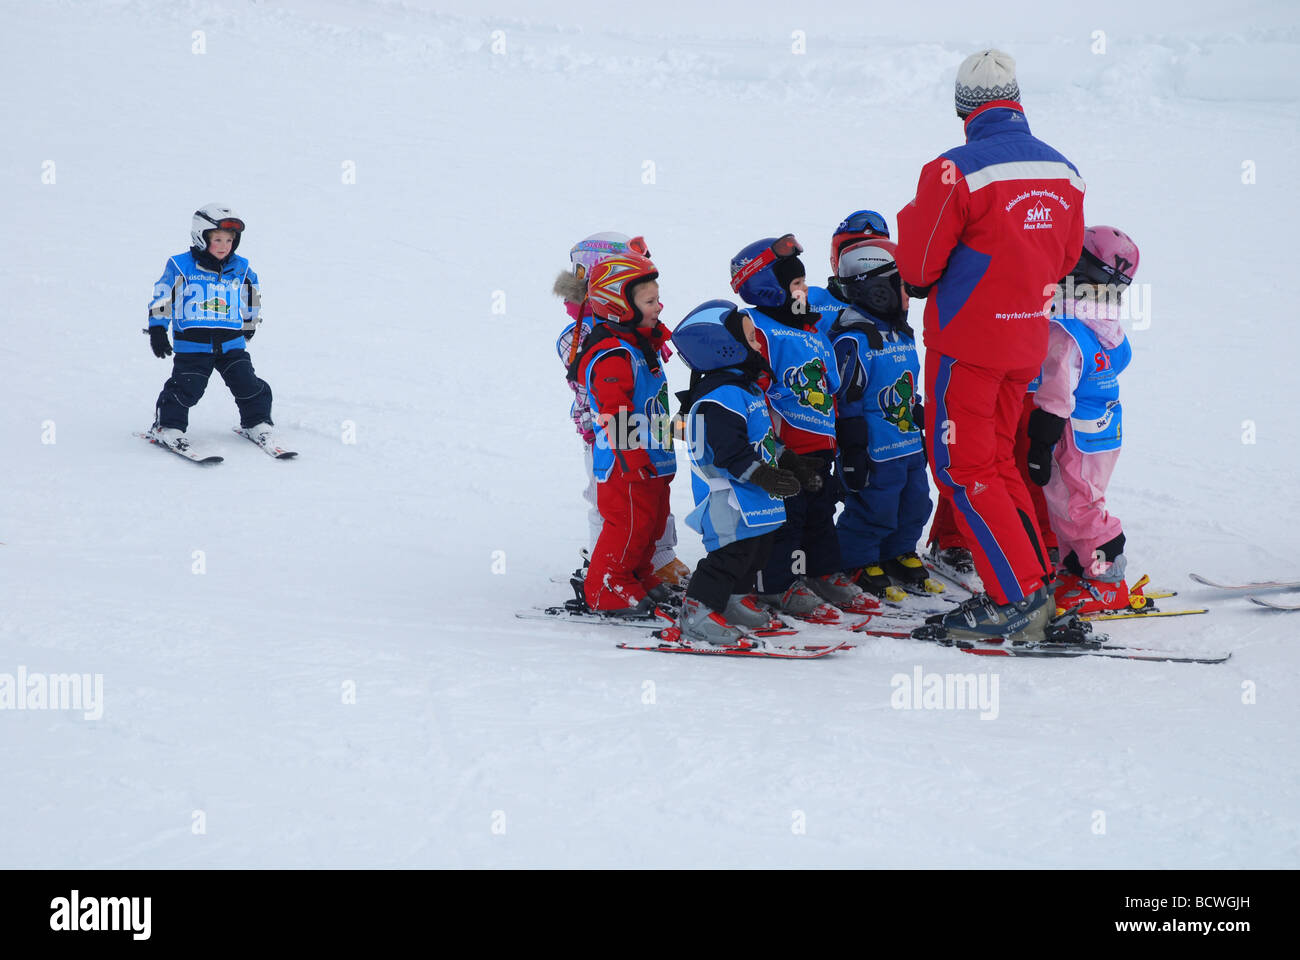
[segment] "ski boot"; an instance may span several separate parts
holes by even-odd
[[[599,616],[612,619],[618,619],[645,620],[652,623],[657,623],[660,617],[657,611],[657,604],[648,594],[636,604],[625,608],[604,609],[591,611]]]
[[[647,590],[647,596],[654,602],[671,612],[676,612],[682,604],[685,594],[685,589],[665,582],[661,582]]]
[[[183,430],[175,428],[161,428],[155,425],[149,430],[149,435],[157,439],[161,444],[177,450],[184,451],[188,450],[190,443]]]
[[[265,421],[249,427],[240,427],[237,432],[264,448],[275,448],[276,444],[272,433],[273,425]]]
[[[692,598],[686,598],[683,602],[676,626],[677,636],[672,638],[690,643],[704,643],[719,646],[749,646],[753,645],[743,630],[727,621],[725,617]],[[669,638],[667,630],[664,637]]]
[[[969,576],[975,573],[973,558],[969,550],[964,547],[956,547],[940,548],[938,542],[932,542],[929,546],[928,557],[935,565],[944,570],[965,576]]]
[[[877,598],[896,604],[901,603],[906,599],[907,593],[899,587],[894,585],[880,563],[872,563],[863,567],[854,574],[853,578],[857,585],[866,592]]]
[[[868,594],[847,575],[842,572],[823,576],[805,578],[805,582],[810,589],[824,600],[843,611],[854,614],[870,614],[879,610],[880,606],[878,599]]]
[[[979,594],[960,604],[951,611],[927,617],[926,624],[913,630],[912,635],[916,639],[933,640],[948,645],[957,642],[990,642],[1041,641],[1052,638],[1048,629],[1057,613],[1052,598],[1045,586],[1041,586],[1019,602],[999,604],[986,594]],[[1081,622],[1072,610],[1067,616],[1091,629],[1091,625]],[[1068,631],[1062,630],[1061,637],[1065,636]]]
[[[1125,581],[1108,582],[1083,578],[1067,572],[1058,575],[1054,596],[1058,612],[1069,610],[1083,615],[1140,608],[1147,606],[1147,598],[1139,596],[1139,603],[1134,608],[1129,588]]]
[[[735,594],[730,596],[722,615],[729,623],[745,629],[780,629],[786,626],[783,622],[773,616],[769,610],[763,606],[754,595]]]
[[[924,564],[914,550],[885,561],[882,566],[884,572],[903,589],[912,594],[940,593],[945,592],[945,587],[937,581],[927,576]]]
[[[792,617],[814,623],[840,623],[839,614],[834,606],[827,604],[800,579],[796,579],[784,592],[778,593],[758,594],[758,599],[778,612],[787,614]]]
[[[662,582],[672,586],[685,588],[689,581],[691,571],[686,564],[674,556],[669,562],[654,571],[654,576]]]

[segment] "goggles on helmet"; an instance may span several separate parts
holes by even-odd
[[[804,249],[792,234],[786,234],[777,239],[763,252],[736,271],[731,280],[732,289],[737,292],[748,280],[779,259],[785,259],[798,256]]]

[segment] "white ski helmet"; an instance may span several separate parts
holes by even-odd
[[[192,246],[207,251],[207,233],[214,229],[223,229],[235,231],[232,246],[232,252],[238,248],[245,223],[232,209],[220,203],[211,202],[194,212],[191,225]]]

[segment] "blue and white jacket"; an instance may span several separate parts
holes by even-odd
[[[251,332],[260,320],[260,297],[258,277],[245,258],[233,254],[215,269],[201,264],[192,249],[168,259],[162,275],[155,285],[149,311],[149,326],[171,327],[174,337],[174,350],[178,353],[220,353],[246,348],[245,333]]]

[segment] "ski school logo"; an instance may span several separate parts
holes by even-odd
[[[649,427],[651,446],[667,450],[672,448],[672,428],[669,410],[669,399],[668,386],[666,382],[660,385],[660,390],[646,401],[643,412]]]
[[[229,312],[229,304],[219,296],[215,296],[199,304],[201,310],[206,313],[211,313],[223,316],[227,316]]]
[[[913,375],[910,370],[904,372],[895,383],[879,391],[877,399],[886,421],[897,427],[901,433],[919,432],[921,428],[914,420],[914,406],[916,393]]]
[[[823,359],[815,358],[802,365],[787,369],[783,376],[783,384],[793,392],[799,404],[813,409],[822,414],[830,412],[833,407],[833,397],[830,393],[826,367]]]
[[[1111,368],[1111,363],[1109,358],[1105,351],[1100,351],[1095,354],[1093,359],[1098,371],[1104,371]]]
[[[1050,211],[1040,200],[1028,211],[1024,222],[1026,229],[1033,229],[1037,228],[1050,227],[1052,219]]]

